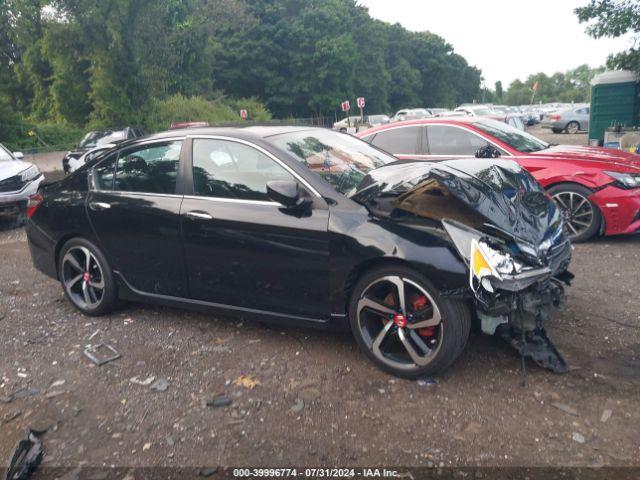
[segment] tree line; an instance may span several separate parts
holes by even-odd
[[[150,113],[166,102],[175,107],[183,100],[233,108],[238,99],[250,98],[254,106],[260,104],[279,118],[333,115],[342,100],[365,96],[369,113],[388,112],[407,106],[452,106],[481,98],[481,70],[469,65],[442,37],[426,32],[415,32],[371,18],[366,9],[353,0],[99,0],[0,0],[0,123],[23,120],[80,126],[147,125]]]
[[[494,90],[485,90],[484,95],[484,101],[497,104],[518,105],[527,105],[531,103],[548,103],[553,102],[572,103],[585,103],[590,101],[590,82],[594,75],[603,71],[605,67],[592,68],[585,64],[565,72],[557,72],[549,76],[542,72],[529,75],[525,80],[517,79],[511,82],[505,91],[501,81],[496,82]],[[534,91],[534,84],[537,89]]]

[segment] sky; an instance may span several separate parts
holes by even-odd
[[[359,0],[359,4],[367,7],[371,16],[389,23],[399,23],[411,31],[429,31],[441,36],[472,65],[482,70],[486,86],[493,89],[496,81],[501,80],[505,88],[516,78],[524,80],[529,74],[540,72],[552,74],[558,71],[564,72],[585,63],[595,67],[604,65],[608,54],[624,50],[633,45],[630,37],[614,39],[594,39],[585,34],[585,24],[579,24],[573,10],[578,6],[586,5],[588,0],[367,0]]]

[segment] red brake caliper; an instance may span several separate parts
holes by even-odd
[[[412,301],[412,307],[414,312],[414,316],[419,317],[422,310],[426,309],[428,307],[429,303],[428,299],[424,296],[419,296]],[[417,330],[418,334],[423,337],[431,337],[435,335],[435,327],[425,327]]]

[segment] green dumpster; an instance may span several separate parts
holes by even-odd
[[[621,71],[607,71],[597,75],[591,80],[591,101],[589,131],[589,143],[602,145],[606,128],[620,125],[630,127],[639,125],[640,99],[640,88],[637,74],[633,72],[620,70]]]

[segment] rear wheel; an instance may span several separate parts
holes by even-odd
[[[580,127],[579,123],[575,121],[570,121],[567,125],[565,129],[567,133],[571,134],[575,134],[579,132],[580,128]]]
[[[59,278],[66,296],[76,308],[85,314],[93,316],[101,315],[111,311],[117,306],[117,289],[112,271],[101,251],[92,243],[82,238],[76,238],[70,240],[62,246],[59,258]]]
[[[439,293],[426,278],[411,269],[400,266],[372,269],[357,282],[350,301],[349,312],[351,328],[359,345],[373,362],[382,369],[399,377],[412,378],[440,373],[453,363],[461,353],[469,335],[471,322],[469,308],[462,302],[442,298]]]
[[[558,134],[562,132],[562,130],[560,129],[554,128],[553,127],[552,132]]]
[[[562,184],[550,188],[548,192],[562,211],[569,235],[573,242],[582,242],[591,239],[598,233],[602,220],[602,216],[600,211],[596,205],[591,202],[588,197],[594,192],[578,184]]]

